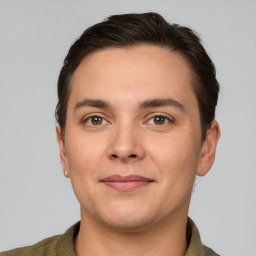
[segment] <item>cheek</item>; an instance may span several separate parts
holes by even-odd
[[[157,144],[153,147],[151,147],[150,152],[151,157],[157,166],[160,171],[162,178],[172,176],[172,179],[178,179],[182,176],[185,180],[184,176],[190,178],[194,177],[197,169],[198,160],[199,160],[198,154],[199,150],[199,145],[195,139],[189,133],[181,136],[179,134],[171,135],[165,137],[157,141]]]
[[[104,150],[104,144],[101,139],[92,139],[87,136],[79,135],[81,136],[73,136],[69,141],[68,139],[66,145],[69,168],[72,177],[72,174],[81,176],[94,175],[99,167],[102,157]]]
[[[83,136],[78,136],[67,141],[67,153],[70,177],[73,189],[76,196],[81,205],[85,206],[89,205],[93,205],[100,200],[100,199],[95,191],[95,185],[98,182],[104,167],[104,166],[101,160],[102,159],[102,153],[104,150],[101,143],[97,140],[86,138]],[[96,201],[92,199],[96,197]]]
[[[159,210],[167,214],[175,207],[177,208],[187,207],[189,203],[192,189],[196,174],[198,158],[196,142],[193,137],[183,134],[184,135],[179,137],[177,133],[176,136],[169,135],[162,139],[158,140],[154,147],[151,147],[149,151],[149,156],[151,160],[151,164],[155,166],[158,171],[159,190],[158,191],[159,196],[164,204],[159,205]],[[187,201],[187,205],[183,203]]]

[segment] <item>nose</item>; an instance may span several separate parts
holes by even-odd
[[[140,132],[134,127],[128,127],[128,125],[120,125],[120,126],[116,128],[111,137],[111,141],[108,155],[111,160],[118,160],[124,163],[131,162],[135,162],[144,158],[145,156],[145,151],[143,145],[143,143]]]

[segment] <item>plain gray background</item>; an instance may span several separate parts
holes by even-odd
[[[79,206],[71,188],[70,181],[63,177],[55,134],[55,126],[54,111],[57,100],[56,89],[58,74],[65,56],[72,42],[89,26],[113,14],[154,11],[161,14],[170,22],[189,26],[199,32],[205,47],[216,65],[218,78],[221,85],[221,92],[216,116],[221,126],[222,135],[219,145],[215,165],[207,176],[198,180],[192,198],[190,214],[199,228],[203,242],[222,255],[243,256],[256,255],[256,117],[256,1],[206,0],[194,1],[148,0],[126,1],[116,0],[72,1],[0,0],[0,182],[0,251],[34,243],[46,237],[62,233],[71,225],[79,219]]]

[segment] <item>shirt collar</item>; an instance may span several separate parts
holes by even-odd
[[[187,230],[186,232],[187,234],[188,248],[186,253],[185,256],[204,256],[204,248],[202,243],[201,240],[199,232],[196,226],[193,221],[189,218],[188,217],[187,226]]]
[[[61,236],[60,237],[57,242],[56,247],[57,256],[76,256],[74,248],[74,239],[77,235],[79,231],[80,226],[80,222],[78,222],[71,227]],[[187,230],[186,232],[187,236],[188,248],[186,253],[185,256],[204,256],[204,248],[202,243],[201,240],[199,232],[196,226],[193,221],[189,218],[188,217],[187,226]]]

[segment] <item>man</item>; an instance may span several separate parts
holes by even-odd
[[[58,124],[56,129],[64,175],[70,179],[75,193],[81,207],[81,221],[72,227],[63,235],[47,239],[35,245],[3,253],[2,255],[98,255],[102,256],[115,255],[133,256],[202,255],[218,255],[210,249],[202,245],[198,231],[194,223],[188,217],[188,212],[192,189],[196,175],[203,176],[208,172],[214,161],[217,143],[220,136],[219,124],[214,120],[219,88],[214,66],[195,33],[186,27],[168,24],[161,16],[156,13],[113,15],[103,22],[88,28],[70,49],[59,77],[58,90],[59,101],[56,110],[56,117]]]

